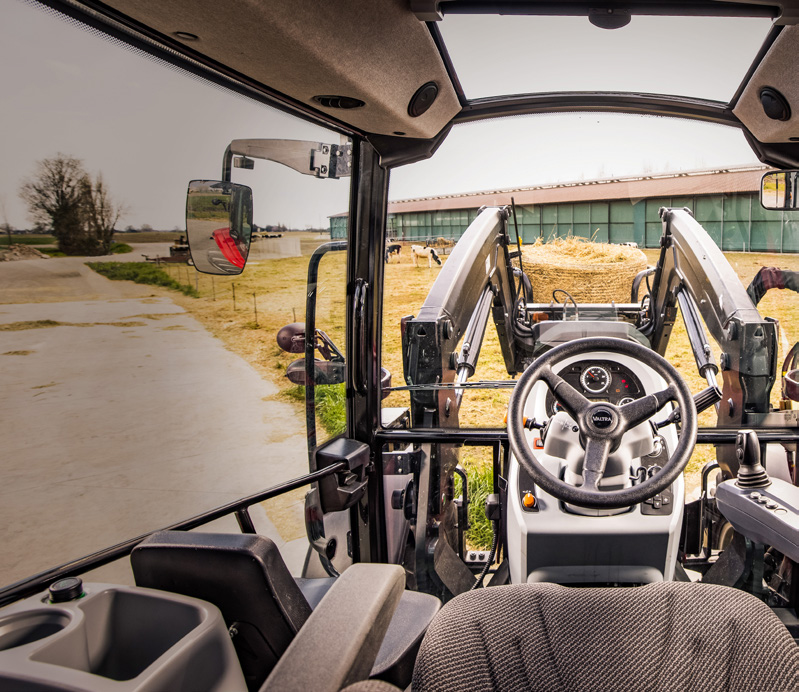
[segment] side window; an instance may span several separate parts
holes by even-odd
[[[350,177],[318,179],[272,161],[256,161],[252,169],[232,167],[231,181],[252,188],[252,218],[243,205],[231,210],[246,233],[225,246],[232,252],[247,235],[252,245],[243,274],[200,274],[190,262],[185,222],[188,181],[222,179],[226,147],[237,138],[250,137],[346,145],[341,135],[253,102],[110,41],[37,6],[12,1],[0,7],[0,55],[17,64],[7,83],[15,105],[5,108],[0,171],[0,252],[7,261],[0,262],[0,402],[4,464],[0,522],[5,531],[0,551],[0,587],[149,531],[159,529],[308,473],[305,387],[287,376],[302,353],[288,353],[276,340],[283,326],[306,322],[308,266],[317,249],[330,242],[333,220],[348,215]],[[345,353],[346,251],[324,253],[318,266],[315,356],[326,363]],[[305,487],[249,508],[255,531],[274,539],[293,574],[301,574],[308,552],[304,515]],[[341,433],[346,425],[342,362],[330,382],[316,387],[316,444]],[[239,531],[232,516],[199,530]],[[118,570],[96,576],[116,582],[131,578]],[[346,223],[336,238],[346,244]]]

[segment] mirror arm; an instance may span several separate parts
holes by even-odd
[[[230,145],[229,144],[225,151],[223,156],[222,177],[222,181],[227,182],[231,182],[231,170],[233,155]]]

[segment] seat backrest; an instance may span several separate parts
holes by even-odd
[[[217,534],[165,531],[153,534],[132,551],[131,560],[135,581],[138,586],[174,592],[208,601],[218,607],[231,631],[232,639],[250,690],[258,689],[311,613],[311,608],[284,563],[275,544],[269,538],[248,534]]]
[[[782,623],[763,602],[744,592],[721,586],[692,583],[662,582],[641,587],[621,588],[569,588],[552,584],[522,584],[483,589],[460,595],[440,610],[424,637],[414,671],[413,690],[606,690],[638,692],[642,690],[720,691],[799,690],[799,649]]]

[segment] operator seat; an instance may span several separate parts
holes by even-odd
[[[638,692],[642,690],[750,691],[799,689],[799,649],[785,627],[764,603],[747,593],[727,587],[699,583],[661,582],[640,587],[620,588],[570,588],[548,583],[510,585],[472,591],[456,598],[441,609],[426,633],[414,669],[412,690],[606,690]]]

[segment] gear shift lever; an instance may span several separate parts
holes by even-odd
[[[736,454],[739,464],[736,485],[741,488],[760,488],[770,486],[771,482],[765,469],[761,464],[760,444],[756,432],[752,430],[742,430],[738,432],[736,443]]]

